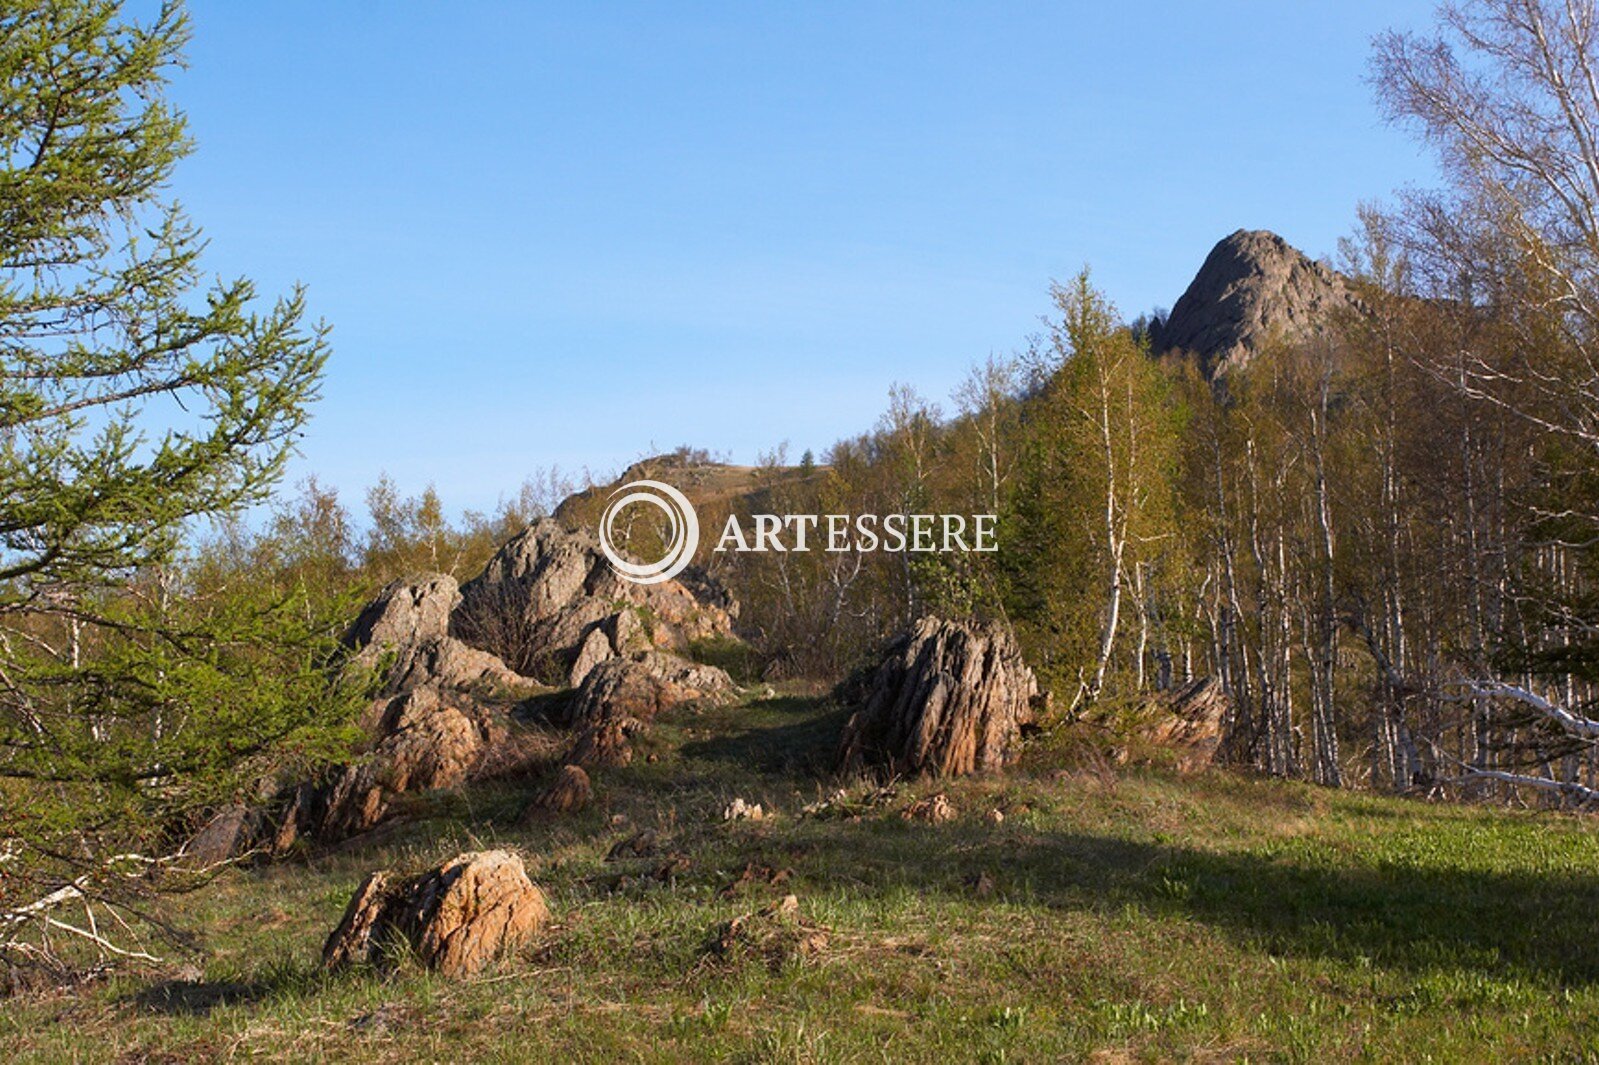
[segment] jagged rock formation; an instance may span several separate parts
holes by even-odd
[[[1184,771],[1196,770],[1211,764],[1217,756],[1233,718],[1234,706],[1231,698],[1214,678],[1202,677],[1153,697],[1141,709],[1136,734],[1143,742],[1175,750],[1178,754],[1177,767]]]
[[[577,735],[568,760],[577,765],[600,766],[626,764],[633,757],[629,739],[642,731],[660,712],[696,699],[714,699],[731,692],[734,686],[727,674],[717,667],[702,665],[657,652],[644,652],[629,658],[610,658],[589,670],[574,699],[570,717]]]
[[[345,637],[345,673],[377,670],[380,694],[361,721],[371,740],[359,759],[322,784],[307,783],[293,790],[272,845],[280,853],[303,835],[331,841],[371,829],[391,812],[396,795],[455,786],[519,767],[510,713],[521,700],[546,688],[499,656],[510,652],[523,667],[556,664],[556,678],[577,685],[578,764],[616,764],[627,759],[626,737],[667,706],[732,689],[723,671],[697,665],[661,650],[681,648],[702,635],[729,635],[735,610],[721,587],[703,576],[694,589],[674,580],[644,587],[616,578],[593,536],[542,519],[504,545],[481,575],[461,589],[450,576],[435,574],[389,584],[361,613]]]
[[[412,580],[396,580],[384,588],[364,609],[344,636],[343,643],[350,652],[345,669],[382,669],[384,694],[396,694],[428,686],[481,691],[497,688],[515,690],[538,686],[535,682],[512,671],[497,656],[469,645],[449,634],[451,618],[463,600],[454,577],[431,573]]]
[[[490,748],[506,740],[508,726],[496,709],[435,685],[413,689],[374,705],[379,718],[368,727],[377,740],[366,758],[344,769],[326,793],[317,827],[318,835],[337,838],[371,829],[384,817],[394,796],[409,792],[456,787],[471,779]]]
[[[846,772],[880,767],[898,776],[923,773],[952,776],[999,768],[1013,758],[1022,726],[1032,721],[1039,687],[1009,630],[995,622],[951,622],[928,616],[896,640],[866,685],[862,708],[847,722],[842,741],[842,761]]]
[[[1244,364],[1273,340],[1295,344],[1327,333],[1341,312],[1359,309],[1359,303],[1343,276],[1312,260],[1272,232],[1239,230],[1217,243],[1165,321],[1152,331],[1152,344],[1156,353],[1183,351],[1197,358],[1205,374],[1212,377]]]
[[[698,638],[730,635],[737,605],[719,584],[702,574],[645,586],[619,578],[603,555],[597,537],[585,531],[570,531],[553,519],[541,519],[502,547],[481,575],[462,587],[463,606],[452,618],[452,632],[474,646],[491,650],[520,671],[578,685],[597,662],[647,649],[682,650]]]
[[[390,583],[362,611],[343,638],[348,654],[343,670],[381,670],[378,698],[369,705],[360,723],[371,738],[363,756],[320,787],[309,783],[296,789],[286,814],[280,819],[273,849],[282,852],[304,833],[322,839],[337,839],[371,829],[389,813],[393,798],[401,793],[459,786],[476,775],[494,746],[503,744],[509,731],[507,711],[518,699],[541,689],[537,682],[513,672],[499,658],[448,635],[452,616],[462,601],[455,579],[433,574]]]
[[[447,977],[464,977],[480,971],[498,955],[513,949],[537,933],[550,919],[543,893],[528,879],[522,859],[507,851],[465,853],[419,876],[401,880],[388,871],[373,872],[359,887],[323,949],[324,964],[333,970],[361,960],[382,966],[395,960],[388,952],[397,939],[408,944],[421,964]]]

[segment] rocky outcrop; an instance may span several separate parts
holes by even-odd
[[[1233,718],[1234,706],[1231,698],[1214,678],[1202,677],[1156,696],[1141,707],[1136,731],[1138,738],[1147,743],[1177,751],[1177,768],[1186,771],[1201,769],[1213,762],[1222,746]]]
[[[568,760],[577,765],[601,766],[626,764],[633,757],[629,740],[644,730],[659,713],[690,701],[719,698],[733,691],[733,683],[724,671],[658,652],[643,652],[628,658],[609,658],[591,669],[578,689],[569,713],[576,737]]]
[[[429,686],[470,690],[493,688],[516,690],[534,686],[532,681],[511,671],[497,656],[469,645],[450,635],[452,617],[463,599],[454,577],[433,573],[411,580],[397,580],[388,585],[366,606],[345,635],[343,642],[350,651],[349,666],[383,670],[382,690],[392,694]]]
[[[862,704],[846,725],[841,746],[842,765],[849,773],[876,768],[897,775],[927,774],[953,776],[1002,767],[1014,757],[1022,726],[1032,721],[1039,687],[1009,630],[995,622],[953,622],[930,617],[920,621],[891,645],[885,659],[865,683]]]
[[[1312,260],[1272,232],[1238,230],[1216,245],[1165,321],[1152,330],[1151,338],[1155,353],[1184,352],[1198,359],[1205,374],[1212,377],[1248,363],[1262,348],[1273,342],[1298,343],[1331,333],[1340,314],[1360,308],[1359,302],[1342,275]]]
[[[337,839],[372,828],[384,817],[394,796],[408,792],[457,787],[470,779],[492,745],[505,742],[507,727],[500,715],[470,699],[429,686],[400,694],[376,706],[377,719],[370,729],[379,738],[365,758],[343,769],[326,792],[322,810],[313,827],[317,835]]]
[[[663,711],[692,700],[718,697],[733,692],[733,682],[723,670],[658,652],[644,652],[629,658],[609,659],[592,670],[577,691],[572,712],[572,723],[580,724],[608,709],[648,722]]]
[[[574,688],[580,686],[595,666],[610,659],[628,657],[651,648],[652,643],[637,612],[631,609],[624,609],[609,615],[591,627],[583,638],[568,674],[568,683]]]
[[[527,737],[510,718],[517,704],[544,686],[525,673],[543,668],[554,682],[576,685],[582,714],[577,746],[583,764],[616,764],[628,757],[626,738],[666,706],[731,690],[727,674],[665,653],[703,635],[730,635],[733,615],[725,592],[705,577],[692,587],[672,580],[645,587],[617,579],[594,537],[542,519],[501,547],[480,576],[462,588],[447,575],[433,574],[391,583],[364,609],[345,635],[344,676],[374,672],[378,695],[361,722],[370,738],[360,757],[327,780],[295,787],[276,821],[274,850],[282,851],[304,835],[328,841],[371,829],[392,810],[394,797],[407,792],[457,787],[471,780],[519,768],[530,760],[507,736]],[[590,682],[610,662],[619,665]]]
[[[361,612],[344,635],[343,643],[353,652],[352,660],[365,666],[377,666],[384,655],[392,654],[403,658],[425,644],[448,635],[451,614],[461,600],[458,585],[453,576],[430,574],[411,580],[396,580],[385,587]]]
[[[463,854],[419,876],[401,879],[386,871],[372,873],[355,892],[339,924],[326,941],[323,952],[324,965],[334,970],[359,961],[388,966],[396,960],[390,950],[396,942],[404,942],[423,965],[447,977],[464,977],[479,972],[494,959],[526,942],[549,922],[549,912],[542,892],[528,879],[522,859],[506,850]]]
[[[569,530],[553,519],[540,519],[502,547],[480,576],[462,587],[463,607],[453,616],[452,632],[472,645],[493,651],[518,670],[578,685],[598,661],[630,654],[644,648],[680,651],[699,638],[731,635],[736,606],[723,588],[703,573],[650,585],[635,584],[616,575],[591,532]]]

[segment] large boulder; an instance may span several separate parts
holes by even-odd
[[[555,815],[575,813],[587,807],[593,798],[592,784],[587,773],[578,765],[566,765],[559,772],[551,784],[535,796],[529,807],[529,814]]]
[[[572,764],[595,766],[626,764],[632,757],[629,739],[644,730],[659,713],[687,702],[720,698],[733,691],[733,682],[723,670],[658,652],[643,652],[628,658],[610,658],[591,668],[576,693],[570,713],[576,736],[569,760]]]
[[[408,792],[457,787],[470,779],[492,746],[505,742],[506,727],[498,715],[470,699],[432,687],[423,687],[379,701],[369,711],[369,726],[376,739],[370,751],[360,760],[344,768],[325,791],[309,826],[319,838],[340,838],[372,828],[385,816],[395,795]]]
[[[614,657],[632,653],[638,642],[664,650],[682,650],[698,638],[731,635],[736,606],[723,588],[705,574],[684,574],[678,579],[646,585],[628,581],[616,575],[593,532],[568,529],[553,518],[537,521],[498,550],[481,575],[462,587],[463,605],[453,616],[452,632],[472,645],[494,652],[518,671],[577,684],[601,656]],[[634,631],[618,633],[622,615],[631,612]],[[592,638],[596,628],[607,633],[603,643]]]
[[[344,636],[344,644],[354,652],[353,658],[365,664],[374,666],[385,653],[403,654],[448,634],[451,615],[461,599],[457,581],[448,575],[429,574],[410,580],[400,579],[390,583],[363,609]]]
[[[324,964],[332,970],[363,961],[383,966],[395,961],[391,949],[397,941],[407,944],[422,964],[446,977],[464,977],[479,972],[495,958],[523,944],[548,923],[549,912],[542,892],[528,879],[522,859],[506,850],[463,854],[419,876],[401,879],[386,871],[371,873],[354,894],[339,924],[326,941],[323,952]]]
[[[581,686],[591,670],[600,663],[615,658],[626,658],[650,649],[653,644],[637,611],[627,608],[609,615],[590,628],[580,644],[577,654],[569,671],[568,682],[574,688]]]
[[[542,687],[538,682],[513,671],[496,655],[473,647],[454,637],[444,637],[422,645],[389,674],[389,691],[402,692],[432,686],[473,693],[490,698],[516,699]]]
[[[1234,717],[1234,703],[1219,682],[1212,677],[1202,677],[1161,693],[1147,701],[1138,713],[1135,728],[1137,738],[1148,744],[1175,751],[1177,768],[1186,771],[1201,769],[1213,763],[1224,742]]]
[[[946,777],[1000,768],[1013,759],[1022,727],[1032,721],[1039,687],[1009,630],[997,622],[956,622],[927,617],[893,642],[881,663],[866,681],[860,708],[847,723],[841,743],[841,760],[846,771],[883,770],[894,775],[929,774]]]
[[[495,655],[468,645],[450,634],[453,616],[463,599],[455,579],[447,575],[431,574],[391,582],[364,608],[343,638],[351,667],[383,670],[383,691],[392,694],[432,685],[465,690],[524,690],[533,682],[513,672]]]

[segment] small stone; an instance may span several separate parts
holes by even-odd
[[[913,803],[903,811],[902,816],[905,820],[926,822],[932,824],[946,823],[955,820],[958,815],[957,810],[943,793],[939,793]]]
[[[766,815],[761,804],[748,804],[742,798],[736,797],[723,811],[723,821],[752,820],[763,820]]]
[[[771,917],[792,918],[797,917],[799,909],[797,896],[793,894],[787,894],[777,901],[764,908],[761,912],[762,916]]]
[[[651,857],[657,853],[659,841],[657,833],[652,830],[645,830],[619,841],[611,848],[606,857],[608,862]]]
[[[575,813],[585,808],[592,800],[592,785],[588,775],[580,766],[568,765],[563,767],[554,782],[534,799],[531,808],[534,812],[552,814]]]

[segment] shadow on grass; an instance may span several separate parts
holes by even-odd
[[[796,696],[780,696],[748,705],[739,719],[730,720],[727,728],[708,738],[686,743],[680,748],[683,758],[730,764],[760,773],[810,777],[827,775],[835,765],[840,735],[851,712],[849,708],[830,706],[824,699]]]
[[[166,980],[153,985],[132,996],[132,1001],[140,1010],[167,1015],[205,1016],[218,1008],[229,1005],[258,1003],[273,997],[283,989],[277,982],[265,981],[244,983],[227,981],[195,982],[180,980]]]
[[[853,824],[833,822],[805,826],[803,850],[784,849],[799,876],[816,887],[841,886],[868,895],[897,889],[972,898],[968,884],[982,872],[994,878],[998,899],[1116,915],[1130,906],[1147,914],[1176,916],[1216,926],[1256,950],[1411,970],[1468,969],[1488,974],[1520,974],[1568,984],[1599,984],[1599,937],[1593,934],[1592,916],[1599,908],[1599,876],[1558,873],[1511,873],[1441,868],[1340,855],[1338,867],[1253,853],[1221,853],[1086,834],[990,831],[963,823],[945,826],[908,824],[891,816]]]

